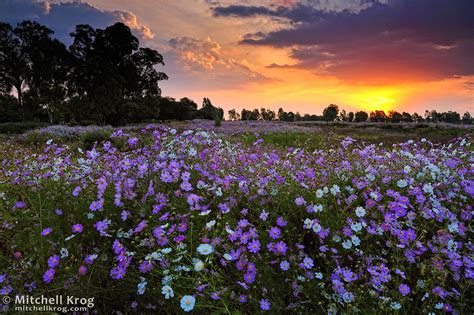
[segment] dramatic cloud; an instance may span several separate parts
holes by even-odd
[[[204,40],[183,36],[185,37],[173,38],[169,40],[169,45],[173,50],[173,54],[177,54],[179,57],[182,65],[186,71],[198,71],[205,70],[211,72],[220,72],[224,70],[230,74],[240,73],[242,75],[255,79],[265,79],[265,77],[258,73],[255,66],[253,65],[246,59],[238,60],[224,53],[220,44],[213,40],[209,37]]]
[[[253,7],[240,5],[233,5],[225,7],[216,7],[214,10],[214,14],[217,16],[226,16],[247,17],[259,15],[277,15],[277,12],[265,7],[261,6],[257,6]]]
[[[65,3],[40,2],[32,0],[2,0],[0,3],[0,20],[8,23],[15,24],[24,20],[34,20],[49,27],[55,31],[55,36],[59,39],[67,43],[71,41],[69,35],[74,29],[76,24],[89,24],[95,27],[103,28],[117,22],[122,22],[131,28],[134,33],[142,39],[152,39],[154,35],[148,27],[139,23],[136,16],[133,13],[125,11],[113,11],[101,10],[85,2],[78,1]]]
[[[326,72],[350,81],[388,81],[409,79],[436,79],[458,75],[474,75],[474,63],[472,59],[474,52],[474,5],[471,0],[392,0],[385,3],[374,1],[364,1],[359,3],[363,6],[359,11],[346,9],[341,11],[323,9],[316,5],[298,3],[290,7],[237,6],[216,7],[212,10],[216,16],[246,17],[261,15],[288,19],[292,27],[268,33],[257,32],[245,35],[240,43],[254,45],[266,45],[274,47],[294,47],[292,57],[297,60],[295,66],[310,69],[319,73]],[[274,68],[278,65],[270,65]]]

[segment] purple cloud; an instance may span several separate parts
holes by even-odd
[[[365,1],[360,5],[367,5],[358,11],[345,9],[339,11],[322,9],[317,6],[298,3],[290,7],[269,7],[265,9],[261,7],[245,7],[239,6],[217,7],[212,10],[216,16],[249,17],[256,15],[283,18],[290,22],[290,27],[267,33],[256,32],[244,35],[241,44],[254,45],[265,45],[275,47],[294,47],[292,56],[297,62],[296,67],[308,68],[317,72],[325,72],[352,81],[359,74],[365,72],[372,73],[375,80],[409,77],[413,78],[436,79],[457,75],[474,75],[474,63],[471,58],[474,54],[474,3],[470,0],[387,0],[385,4],[377,1]]]

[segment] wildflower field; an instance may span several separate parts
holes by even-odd
[[[3,140],[0,146],[0,294],[12,297],[17,295],[48,296],[63,294],[95,298],[95,310],[101,314],[114,312],[172,314],[180,313],[215,314],[293,313],[298,314],[439,314],[443,313],[470,314],[474,312],[473,297],[474,257],[473,252],[474,159],[470,136],[459,137],[440,145],[425,139],[403,141],[388,145],[368,143],[348,137],[318,145],[278,146],[268,143],[262,135],[232,137],[201,130],[150,125],[142,128],[108,130],[108,135],[85,146],[53,137],[36,145],[25,145],[19,140]],[[0,310],[8,310],[9,305],[0,304]]]

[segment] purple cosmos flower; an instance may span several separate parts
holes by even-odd
[[[107,235],[106,230],[107,229],[109,225],[109,221],[106,219],[104,219],[104,220],[96,222],[94,225],[94,226],[98,232],[99,231],[101,236],[105,236]]]
[[[303,260],[303,265],[305,269],[311,269],[314,265],[314,264],[313,260],[309,257],[305,257]]]
[[[247,273],[245,274],[244,275],[244,282],[249,283],[253,283],[255,280],[255,273]]]
[[[268,311],[270,308],[271,304],[268,300],[264,299],[261,299],[260,302],[260,308],[265,311]]]
[[[50,234],[52,232],[52,228],[48,228],[44,229],[41,233],[42,236],[46,236]]]
[[[142,273],[148,273],[153,268],[153,264],[151,262],[147,261],[143,261],[139,266],[139,271]]]
[[[79,186],[78,186],[74,188],[72,195],[75,197],[77,197],[81,191],[81,187]]]
[[[409,286],[405,284],[400,284],[398,288],[399,292],[403,295],[405,296],[409,294],[410,292],[411,291]]]
[[[260,249],[260,242],[257,240],[252,240],[248,245],[248,250],[252,253],[257,253]]]
[[[230,212],[230,207],[225,203],[220,203],[218,206],[219,210],[223,213],[227,213]]]
[[[72,226],[72,229],[73,233],[81,233],[83,231],[83,227],[82,224],[76,224]]]
[[[49,267],[52,268],[56,267],[59,264],[60,260],[60,259],[58,255],[54,255],[50,257],[49,256],[48,263]]]
[[[272,228],[271,228],[269,232],[269,236],[273,239],[276,239],[280,237],[281,231],[278,227],[274,227]]]
[[[282,217],[278,217],[276,221],[277,225],[281,227],[285,227],[287,225],[287,221]]]
[[[13,289],[14,288],[10,285],[8,285],[6,286],[1,289],[0,290],[0,295],[7,295],[11,293]]]
[[[281,270],[286,271],[289,269],[290,265],[288,261],[285,260],[281,262],[280,265]]]
[[[305,198],[300,197],[297,197],[295,200],[295,202],[297,206],[301,206],[307,203],[306,202],[304,199]]]
[[[142,220],[136,227],[133,232],[133,234],[139,233],[140,232],[145,228],[147,227],[147,222],[146,220]]]
[[[14,208],[15,209],[21,209],[25,207],[26,207],[26,203],[22,201],[17,201],[16,203],[15,201]]]
[[[211,299],[214,300],[220,300],[220,292],[212,292],[211,295]]]
[[[273,247],[276,252],[276,254],[285,255],[287,250],[287,246],[285,242],[281,241],[279,241],[273,245]]]
[[[55,270],[54,269],[51,269],[47,270],[43,276],[43,280],[47,283],[50,283],[53,279],[55,274]]]
[[[35,281],[30,282],[32,283],[25,283],[24,285],[26,289],[27,289],[29,293],[32,293],[35,288],[36,290],[36,286]]]

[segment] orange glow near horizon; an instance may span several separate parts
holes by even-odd
[[[363,110],[368,112],[378,110],[383,110],[386,114],[391,110],[398,110],[399,106],[400,96],[400,91],[395,88],[381,88],[377,87],[359,91],[354,93],[350,98],[352,100]]]
[[[397,85],[381,86],[365,86],[349,84],[330,77],[326,78],[305,75],[301,73],[286,73],[287,78],[282,80],[260,83],[251,83],[237,86],[233,89],[223,89],[215,90],[211,88],[204,90],[194,91],[188,95],[199,103],[203,97],[209,96],[214,104],[223,108],[226,112],[231,109],[239,111],[243,108],[250,109],[265,107],[276,111],[281,107],[286,111],[314,114],[320,115],[325,107],[332,103],[349,112],[364,111],[369,112],[382,109],[387,115],[390,110],[422,114],[427,110],[447,111],[456,110],[462,115],[466,110],[474,114],[472,90],[464,88],[464,82],[474,78],[457,78],[439,81],[406,83]]]

